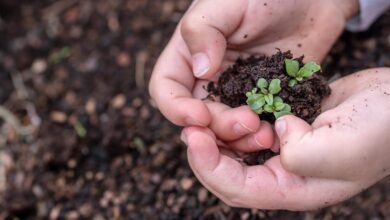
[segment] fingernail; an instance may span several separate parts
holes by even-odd
[[[264,149],[266,148],[265,145],[262,144],[261,141],[260,141],[255,137],[251,138],[248,141],[249,145],[254,147],[254,149]]]
[[[190,117],[189,117],[185,119],[185,123],[186,122],[188,126],[203,126],[201,127],[206,126],[202,124],[198,121]]]
[[[181,140],[187,145],[188,145],[187,137],[184,131],[182,131],[180,137]]]
[[[252,132],[254,132],[254,131],[243,124],[241,123],[236,123],[233,127],[234,132],[239,135],[243,135],[248,134]]]
[[[286,131],[287,127],[285,120],[281,119],[278,119],[275,123],[275,128],[276,132],[280,138],[281,137],[282,137]]]
[[[206,74],[210,68],[210,61],[208,57],[205,53],[198,53],[192,56],[192,60],[194,76],[196,77],[200,77]]]

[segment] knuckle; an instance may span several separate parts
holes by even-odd
[[[195,19],[194,15],[190,14],[184,16],[181,23],[181,33],[184,38],[188,38],[197,33],[198,28],[197,19]]]
[[[294,157],[294,154],[291,149],[290,151],[288,148],[284,148],[281,155],[281,163],[284,169],[285,169],[290,172],[294,172],[293,173],[297,171],[297,158]]]

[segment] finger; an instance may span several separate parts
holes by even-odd
[[[384,87],[379,84],[378,79],[379,73],[375,75],[378,68],[357,73],[339,80],[332,84],[333,91],[332,98],[326,100],[327,106],[332,108],[319,115],[312,125],[310,126],[299,118],[292,116],[287,116],[277,120],[275,128],[281,143],[281,148],[282,162],[285,168],[300,175],[322,177],[326,178],[355,179],[365,175],[371,177],[369,167],[378,170],[382,170],[379,149],[374,149],[371,141],[383,140],[383,136],[379,128],[385,123],[383,119],[388,117],[385,114],[387,109],[386,105],[382,105],[378,106],[377,113],[373,113],[371,108],[368,103],[382,103],[383,93],[381,91]],[[374,161],[367,161],[367,158],[378,158]],[[369,163],[371,166],[361,166],[361,163]],[[361,167],[360,172],[355,172],[357,167]],[[377,88],[382,89],[372,89],[372,87]],[[387,143],[382,143],[379,145],[384,145]]]
[[[226,141],[231,141],[243,137],[248,134],[253,133],[259,129],[260,125],[260,121],[259,116],[252,111],[248,106],[243,106],[235,108],[231,108],[223,104],[216,102],[207,102],[207,106],[209,110],[212,120],[209,126],[219,139]]]
[[[325,113],[320,120],[322,120],[320,127],[312,127],[302,120],[294,116],[286,116],[277,120],[275,126],[280,141],[281,151],[281,158],[284,168],[299,175],[327,178],[334,178],[343,179],[355,177],[357,175],[354,171],[357,165],[353,162],[365,160],[361,157],[366,155],[359,155],[359,143],[355,140],[360,140],[353,136],[357,129],[348,123],[341,114]],[[327,114],[336,115],[328,118]],[[351,150],[351,146],[355,147],[355,150]],[[340,121],[332,121],[333,118]]]
[[[311,178],[303,178],[295,175],[284,170],[280,163],[280,156],[272,158],[263,166],[258,166],[244,167],[238,161],[231,158],[220,153],[215,138],[211,131],[206,128],[190,127],[183,130],[183,135],[188,147],[188,157],[190,165],[198,179],[202,182],[203,185],[229,205],[239,207],[267,209],[279,209],[302,210],[317,208],[335,203],[347,198],[357,191],[357,187],[351,187],[350,183],[346,182],[331,180],[322,180]]]
[[[360,91],[362,91],[371,85],[378,84],[378,79],[383,77],[381,75],[385,76],[389,74],[388,70],[380,68],[373,69],[368,69],[351,74],[350,74],[335,81],[330,84],[331,90],[332,91],[331,95],[322,102],[322,112],[326,111],[326,110],[334,108],[348,99]]]
[[[194,75],[199,78],[206,79],[211,78],[220,69],[227,45],[226,38],[238,27],[247,7],[247,1],[225,0],[219,0],[209,1],[201,0],[196,2],[183,18],[181,24],[181,33],[191,53],[192,59],[192,66]]]
[[[200,100],[193,98],[192,94],[192,90],[195,80],[192,74],[188,61],[189,54],[184,43],[176,33],[167,47],[160,57],[153,71],[152,77],[150,81],[149,88],[150,93],[156,104],[162,113],[173,123],[180,126],[206,126],[210,123],[211,119],[206,105]]]
[[[254,152],[262,150],[271,148],[273,146],[274,140],[274,133],[272,127],[268,122],[264,121],[262,121],[259,128],[255,133],[251,134],[248,135],[238,140],[227,143],[227,146],[232,150],[244,152]]]
[[[280,152],[280,142],[279,137],[275,134],[275,130],[273,134],[274,136],[274,141],[272,146],[271,149],[273,152]]]

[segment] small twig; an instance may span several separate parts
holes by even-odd
[[[144,88],[145,84],[145,66],[147,58],[148,55],[146,51],[142,51],[138,53],[136,57],[136,63],[135,80],[137,88]]]
[[[41,120],[36,111],[35,105],[32,102],[28,101],[29,97],[29,94],[21,74],[19,73],[15,73],[11,75],[13,84],[15,89],[17,93],[17,95],[20,100],[24,101],[25,108],[29,117],[31,122],[31,126],[24,126],[26,127],[21,126],[17,118],[11,112],[7,110],[9,114],[7,116],[11,115],[15,117],[14,118],[19,124],[19,129],[15,128],[20,135],[27,135],[32,134],[34,130],[40,126],[41,122]],[[15,124],[9,123],[14,126]],[[6,110],[4,107],[2,108]]]
[[[6,173],[5,168],[1,161],[0,162],[0,192],[4,192],[6,189]],[[1,155],[1,151],[0,153]]]
[[[27,113],[31,121],[31,124],[35,127],[39,127],[41,123],[41,119],[38,115],[36,110],[35,105],[34,106],[31,102],[27,102],[26,105],[26,107]]]
[[[16,132],[20,134],[23,133],[23,129],[19,121],[15,115],[10,111],[4,107],[2,106],[0,106],[0,118],[4,119],[4,121],[12,126],[16,131]]]
[[[27,99],[28,95],[27,89],[24,84],[23,80],[21,76],[22,75],[18,73],[15,73],[11,74],[12,81],[17,93],[18,98],[21,99]]]

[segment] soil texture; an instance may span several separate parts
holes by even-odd
[[[215,219],[219,220],[294,219],[390,219],[390,178],[386,179],[348,201],[325,209],[305,212],[271,211],[232,208],[226,205],[202,187],[188,166],[185,147],[179,140],[179,129],[164,119],[148,96],[146,88],[154,63],[171,36],[177,24],[192,1],[188,0],[39,0],[0,0],[0,106],[10,111],[23,127],[22,132],[13,130],[12,122],[1,117],[0,122],[0,219],[38,220],[42,219],[57,220],[160,219],[164,220]],[[381,18],[368,32],[358,34],[346,32],[336,44],[324,64],[324,72],[331,73],[328,77],[346,75],[360,69],[377,66],[390,66],[390,13]]]
[[[287,74],[285,68],[285,59],[292,59],[293,55],[289,52],[283,52],[279,51],[270,57],[264,55],[260,56],[252,56],[246,59],[238,59],[234,65],[222,73],[216,86],[212,81],[208,86],[208,90],[211,95],[219,96],[222,103],[232,107],[236,107],[246,105],[246,93],[256,87],[256,83],[258,79],[263,78],[270,82],[273,79],[280,79],[282,91],[277,95],[282,98],[285,103],[289,104],[292,108],[292,113],[311,124],[321,112],[321,102],[323,98],[330,95],[331,91],[324,77],[318,73],[315,74],[311,77],[305,79],[293,87],[287,86],[290,78]],[[260,118],[272,123],[276,120],[272,114],[262,113]],[[302,63],[303,57],[295,59],[300,63],[301,68],[304,64]]]

